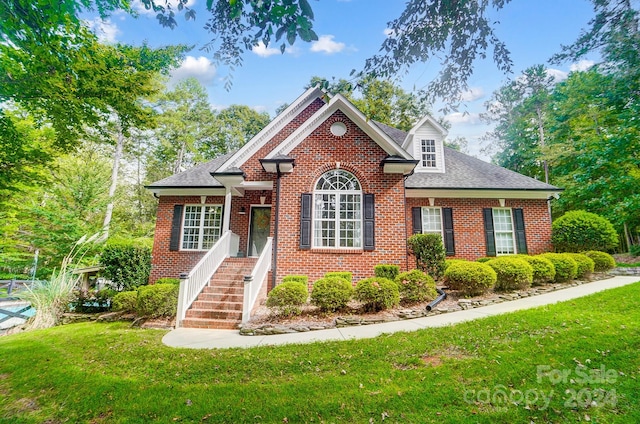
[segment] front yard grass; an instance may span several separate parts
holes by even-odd
[[[640,422],[640,283],[563,303],[447,327],[388,335],[366,340],[227,350],[195,350],[167,348],[160,343],[165,331],[131,329],[127,323],[98,324],[83,323],[0,337],[0,423],[197,423],[274,423],[325,422],[366,423],[370,422],[413,423],[447,422],[512,423],[580,422],[611,423]]]

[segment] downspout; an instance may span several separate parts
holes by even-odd
[[[280,170],[280,164],[279,161],[276,165],[277,176],[276,179],[276,188],[275,211],[274,231],[273,244],[272,267],[271,289],[275,288],[276,282],[277,258],[278,248],[278,237],[279,215],[280,189],[280,182],[282,174]]]
[[[406,204],[407,206],[406,195],[406,180],[414,173],[414,169],[410,173],[403,176],[403,194],[404,218],[405,228],[404,232],[405,246],[405,270],[409,271],[408,259],[409,261],[409,253],[407,239],[407,211]]]

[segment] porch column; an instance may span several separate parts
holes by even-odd
[[[232,201],[232,196],[230,188],[226,188],[225,200],[224,207],[223,217],[222,234],[230,230],[231,205]]]

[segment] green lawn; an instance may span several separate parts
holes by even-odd
[[[501,423],[560,422],[625,423],[640,422],[640,283],[557,305],[466,323],[452,327],[397,334],[367,340],[235,350],[193,350],[168,348],[160,344],[164,331],[130,329],[128,324],[76,324],[0,338],[0,423],[168,423],[177,422],[266,423],[333,422],[356,423],[380,422],[401,423],[460,422]]]

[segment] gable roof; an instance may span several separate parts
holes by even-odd
[[[235,151],[217,157],[210,161],[198,165],[182,172],[170,176],[144,187],[153,191],[155,189],[180,188],[222,188],[223,186],[220,182],[211,176],[211,173],[217,171],[223,163],[236,153]]]
[[[418,121],[411,129],[406,135],[403,143],[401,143],[402,147],[406,149],[413,141],[415,134],[425,123],[429,123],[433,128],[441,134],[443,138],[447,135],[448,131],[432,117],[427,114]]]

